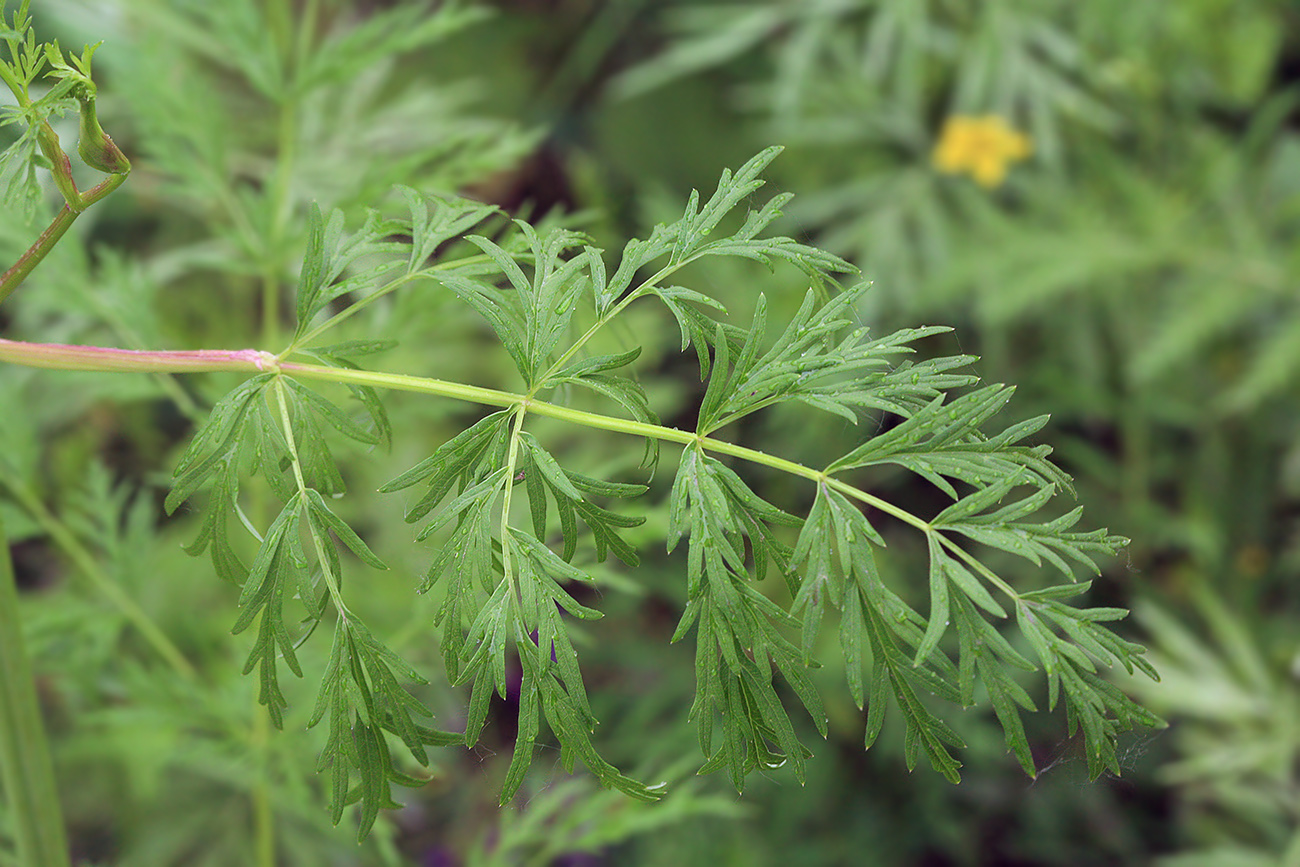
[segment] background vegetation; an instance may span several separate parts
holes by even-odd
[[[0,504],[11,538],[76,850],[87,863],[247,865],[269,816],[283,864],[848,864],[874,852],[880,864],[1300,865],[1300,511],[1300,231],[1300,145],[1296,124],[1300,13],[1283,0],[917,2],[913,0],[619,0],[501,0],[430,9],[416,3],[139,0],[36,0],[37,27],[67,44],[107,40],[96,57],[102,121],[137,167],[128,184],[77,223],[78,243],[64,243],[0,313],[0,333],[15,338],[140,348],[272,345],[304,246],[308,202],[350,212],[389,201],[391,184],[469,193],[535,218],[566,221],[608,244],[675,218],[683,196],[773,141],[789,146],[769,176],[795,194],[782,229],[855,261],[875,284],[858,314],[877,331],[928,323],[956,326],[929,350],[978,354],[985,381],[1017,383],[1020,412],[1053,414],[1040,436],[1075,477],[1091,522],[1134,539],[1094,586],[1094,604],[1132,606],[1164,682],[1125,684],[1173,724],[1166,732],[1131,737],[1122,776],[1092,783],[1059,714],[1029,719],[1039,779],[1024,778],[989,713],[961,719],[967,775],[957,788],[927,770],[906,774],[900,732],[891,728],[863,755],[861,717],[846,696],[827,700],[832,730],[802,789],[781,773],[751,783],[743,799],[686,764],[668,802],[647,809],[560,771],[533,774],[520,805],[498,812],[494,802],[513,736],[505,703],[485,747],[444,757],[435,778],[360,848],[327,820],[314,770],[320,735],[273,734],[241,669],[247,646],[227,634],[234,593],[185,552],[196,515],[160,522],[161,494],[195,418],[233,383],[220,376],[155,379],[0,369]],[[610,567],[601,575],[607,619],[588,628],[582,650],[611,760],[636,771],[691,752],[689,652],[667,642],[681,604],[680,561],[649,554],[634,579]],[[449,378],[493,385],[507,369],[471,313],[417,296],[391,310],[389,369],[438,368]],[[951,121],[994,117],[1028,145],[989,174],[935,158]],[[367,587],[363,614],[407,655],[438,665],[406,582],[384,578]],[[788,411],[763,423],[764,449],[797,458],[851,448],[853,433],[842,423]],[[790,313],[804,294],[799,275],[731,265],[702,277],[745,322],[760,278],[772,306]],[[398,575],[421,575],[428,553],[408,545],[400,498],[369,499],[355,518]],[[446,437],[459,406],[394,398],[395,459],[413,463]],[[665,355],[645,387],[683,412],[700,400],[694,367]],[[0,213],[0,261],[12,261],[31,240],[25,214]],[[402,338],[446,317],[465,317],[459,342],[432,345]],[[892,568],[923,570],[925,552],[901,536],[889,545]],[[649,316],[635,326],[648,347],[677,341],[674,324]],[[425,696],[451,728],[463,699],[436,683]],[[144,618],[169,635],[185,660],[168,659],[136,626]],[[387,478],[361,456],[346,468],[358,491]],[[932,496],[899,475],[881,488],[902,503]],[[295,696],[287,728],[303,727],[311,685]],[[663,514],[637,532],[662,535]],[[104,591],[121,587],[138,612]]]

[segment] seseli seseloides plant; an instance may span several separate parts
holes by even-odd
[[[966,708],[988,700],[1025,772],[1036,773],[1020,714],[1039,708],[1020,672],[1042,674],[1049,709],[1064,703],[1071,730],[1082,730],[1090,772],[1117,771],[1117,733],[1160,721],[1103,679],[1100,669],[1114,665],[1156,676],[1139,647],[1108,630],[1124,610],[1070,605],[1090,584],[1077,578],[1126,541],[1103,530],[1077,531],[1081,508],[1058,508],[1056,495],[1073,489],[1044,446],[1028,444],[1047,417],[989,427],[1014,389],[977,383],[969,355],[909,361],[915,342],[948,329],[926,326],[874,337],[853,313],[869,284],[840,285],[855,269],[837,257],[769,231],[789,194],[752,206],[775,146],[723,176],[708,200],[692,192],[682,217],[611,255],[572,230],[508,220],[483,202],[399,187],[400,213],[371,211],[363,226],[349,232],[342,212],[311,209],[289,345],[226,350],[154,351],[0,340],[0,360],[65,370],[171,373],[232,370],[248,377],[214,405],[176,467],[166,512],[190,503],[202,513],[191,553],[208,555],[218,576],[241,589],[232,629],[255,635],[244,671],[259,678],[261,703],[278,726],[287,704],[280,678],[304,675],[298,653],[307,640],[330,642],[330,650],[310,723],[329,732],[319,760],[335,822],[356,802],[363,837],[392,798],[392,784],[418,786],[431,747],[476,744],[493,695],[506,695],[512,665],[520,666],[518,735],[499,799],[515,796],[548,729],[567,771],[580,762],[604,784],[641,800],[659,799],[664,785],[633,779],[604,759],[572,632],[574,623],[602,616],[578,598],[594,563],[612,556],[632,570],[639,558],[625,531],[644,522],[633,507],[654,476],[663,444],[679,450],[667,507],[666,548],[679,549],[687,602],[672,639],[694,641],[696,693],[691,709],[706,772],[723,771],[739,791],[750,773],[788,767],[800,782],[811,751],[798,738],[789,708],[798,703],[824,737],[828,725],[811,674],[823,622],[837,631],[850,693],[866,717],[866,747],[876,740],[891,706],[903,723],[908,767],[921,756],[956,782],[962,743],[932,699]],[[349,493],[335,453],[360,445],[377,461],[395,434],[383,402],[391,389],[484,406],[483,415],[379,490],[408,497],[406,515],[431,564],[412,592],[438,594],[433,622],[449,681],[469,688],[465,731],[442,731],[407,686],[428,679],[358,617],[355,572],[386,569],[383,560],[331,504]],[[515,385],[500,389],[435,378],[436,370],[391,373],[372,369],[393,341],[355,330],[398,292],[452,295],[481,315],[514,369]],[[694,353],[704,389],[693,426],[664,426],[634,370],[641,349],[617,325],[632,306],[658,306],[680,329],[680,351]],[[728,439],[738,422],[779,403],[843,417],[892,420],[892,426],[864,424],[860,446],[813,467]],[[810,288],[789,321],[771,324],[761,292],[749,324],[731,322],[721,302],[688,285],[690,266],[713,257],[738,257],[802,271]],[[624,435],[642,459],[639,477],[610,479],[561,458],[546,436],[554,423]],[[928,604],[917,610],[903,586],[921,577],[883,574],[876,564],[886,522],[919,532],[929,553]],[[952,504],[922,516],[869,492],[872,467],[901,466],[937,488]],[[812,505],[804,516],[761,498],[738,470],[748,464],[804,479]],[[1060,580],[1032,583],[996,551],[1016,556]],[[246,505],[254,489],[276,500],[264,522]]]

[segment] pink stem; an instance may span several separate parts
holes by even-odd
[[[196,372],[226,370],[247,370],[266,371],[278,369],[278,361],[273,354],[253,349],[231,350],[157,351],[46,343],[28,343],[0,338],[0,360],[25,366],[52,369],[94,371]]]

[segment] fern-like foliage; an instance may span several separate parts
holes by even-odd
[[[1102,530],[1077,531],[1080,512],[1053,508],[1070,479],[1048,460],[1049,447],[1026,443],[1046,422],[1042,416],[985,432],[1013,389],[975,385],[965,356],[913,363],[903,360],[916,340],[945,329],[920,327],[877,338],[855,323],[853,309],[866,287],[839,290],[834,278],[853,269],[835,256],[766,231],[788,196],[739,213],[779,149],[772,147],[723,177],[708,201],[693,193],[681,219],[627,245],[613,264],[580,234],[521,223],[492,238],[471,232],[499,224],[482,204],[400,190],[410,216],[394,220],[375,215],[349,235],[339,214],[314,216],[297,295],[298,325],[293,343],[219,403],[177,468],[169,510],[206,487],[207,505],[193,552],[209,551],[219,574],[242,587],[236,631],[257,628],[246,670],[259,672],[262,700],[278,723],[285,700],[278,681],[282,667],[301,675],[294,650],[318,622],[330,622],[334,641],[312,722],[329,725],[320,767],[328,776],[335,820],[348,803],[360,801],[363,835],[390,800],[389,785],[418,783],[389,749],[397,746],[424,765],[427,746],[478,741],[493,692],[504,697],[512,658],[522,667],[518,737],[500,798],[516,793],[546,728],[559,743],[565,769],[580,761],[605,785],[649,801],[663,789],[630,778],[603,758],[570,624],[601,615],[578,601],[572,589],[590,582],[579,548],[635,566],[639,556],[623,532],[641,522],[613,504],[646,492],[637,481],[598,479],[565,464],[531,424],[538,415],[645,438],[644,466],[654,466],[660,442],[682,446],[669,501],[668,549],[684,546],[687,603],[673,639],[695,638],[697,694],[691,711],[707,771],[724,771],[739,790],[750,772],[789,764],[800,781],[810,752],[799,740],[787,706],[787,688],[824,736],[826,717],[809,673],[822,623],[834,611],[851,694],[866,713],[869,746],[892,706],[905,725],[908,765],[923,751],[936,769],[956,781],[961,740],[932,704],[933,696],[967,707],[987,695],[1024,770],[1035,773],[1019,713],[1037,708],[1017,671],[1043,673],[1049,707],[1065,703],[1071,726],[1083,729],[1091,770],[1117,769],[1116,733],[1159,721],[1101,678],[1100,668],[1117,664],[1155,676],[1139,648],[1105,628],[1122,610],[1072,607],[1066,600],[1088,590],[1073,574],[1125,543]],[[496,407],[381,489],[416,492],[406,515],[420,538],[437,540],[420,590],[442,593],[435,617],[448,677],[470,689],[465,732],[443,733],[404,685],[424,679],[360,621],[346,599],[342,548],[373,570],[384,564],[328,504],[346,491],[330,443],[337,435],[371,447],[391,436],[378,391],[386,387],[456,397]],[[517,391],[496,391],[421,377],[363,371],[356,360],[387,347],[377,340],[318,345],[321,335],[408,283],[450,293],[475,309],[498,338],[520,379]],[[663,302],[707,381],[694,431],[664,427],[628,369],[640,350],[596,353],[596,335],[640,299]],[[818,470],[717,438],[729,425],[769,406],[792,402],[857,421],[862,411],[889,412],[902,421]],[[805,271],[813,288],[773,340],[763,299],[747,329],[728,323],[720,303],[677,282],[684,267],[717,255],[789,263]],[[884,539],[866,507],[920,531],[929,550],[929,604],[924,614],[908,603],[876,565]],[[901,466],[939,488],[953,503],[933,516],[920,517],[866,492],[863,480],[881,463]],[[760,497],[732,466],[741,459],[803,477],[816,489],[810,514],[797,516]],[[255,527],[240,508],[240,484],[249,473],[263,477],[283,506],[266,529]],[[1003,552],[1061,573],[1064,584],[1025,590]],[[351,389],[361,411],[337,405],[305,384],[307,380],[342,382]],[[609,403],[603,415],[555,402],[584,392]],[[259,540],[251,564],[240,558],[237,523]],[[995,624],[1014,617],[1023,641],[1015,641]]]
[[[40,196],[36,170],[45,158],[39,152],[38,132],[50,118],[60,116],[78,106],[72,94],[80,86],[89,86],[89,79],[81,75],[64,61],[56,43],[46,44],[37,40],[29,12],[30,0],[25,0],[7,21],[0,10],[0,41],[5,49],[0,54],[0,81],[14,96],[16,104],[0,106],[0,128],[15,126],[20,130],[15,140],[0,152],[0,199],[30,220]],[[33,85],[48,75],[56,82],[37,96],[32,93]],[[88,70],[93,48],[88,47],[83,62]]]

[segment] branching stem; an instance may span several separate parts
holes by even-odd
[[[0,276],[0,302],[4,301],[16,289],[55,246],[75,221],[78,215],[65,204],[38,238],[4,274]]]
[[[282,353],[281,358],[306,347],[316,338],[367,307],[374,302],[421,277],[433,278],[436,273],[466,266],[491,261],[485,254],[478,254],[448,262],[436,264],[412,273],[393,281],[358,300],[307,332]]]
[[[129,164],[125,172],[109,175],[107,179],[84,193],[78,191],[72,177],[70,160],[59,146],[57,136],[46,121],[38,136],[38,142],[51,164],[53,177],[66,202],[50,224],[13,266],[0,275],[0,302],[4,301],[51,251],[82,212],[114,191],[125,181],[129,173]]]
[[[607,324],[618,317],[632,302],[646,294],[651,287],[655,286],[662,280],[699,258],[699,254],[688,257],[680,262],[665,266],[626,295],[595,322],[567,349],[559,357],[550,367],[545,374],[538,379],[539,383],[545,382],[573,358],[591,338]]]
[[[938,538],[941,544],[955,554],[974,570],[1010,598],[1018,602],[1021,598],[1019,594],[981,562],[959,545],[940,532]]]
[[[748,461],[835,488],[845,495],[877,509],[926,533],[934,528],[923,519],[895,505],[814,468],[727,441],[689,431],[565,407],[522,394],[413,375],[346,369],[293,362],[276,362],[275,356],[255,350],[142,351],[54,344],[34,344],[0,339],[0,361],[53,369],[156,372],[240,371],[261,372],[271,368],[298,378],[429,394],[498,407],[520,406],[520,419],[526,411],[583,426],[686,445],[696,444],[709,451]],[[288,430],[287,409],[279,397],[291,448],[294,444]],[[993,576],[989,578],[1005,591],[1015,595],[1005,583]],[[517,436],[512,436],[512,447],[517,445]],[[296,473],[300,472],[294,451]]]
[[[501,517],[501,551],[503,578],[512,593],[517,599],[517,589],[513,583],[513,561],[509,541],[510,532],[509,519],[515,477],[517,469],[520,437],[527,408],[521,403],[515,414],[509,442],[505,477],[506,481],[502,496]]]
[[[306,508],[308,487],[305,480],[289,414],[282,378],[277,378],[273,384],[274,395],[291,458],[292,468],[298,491],[299,502]],[[346,621],[351,615],[344,601],[337,577],[330,570],[328,553],[324,548],[324,542],[313,528],[310,533],[314,547],[331,600],[340,618]]]

